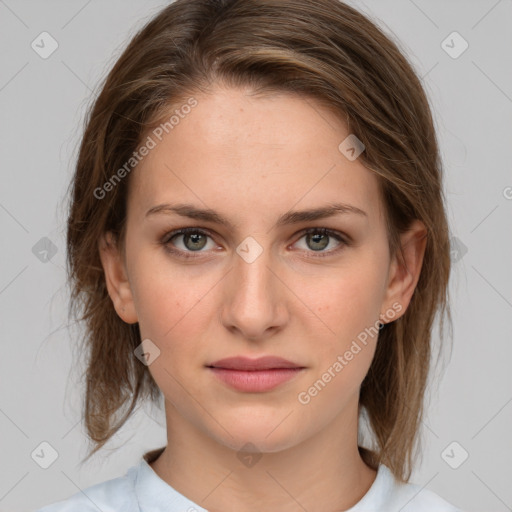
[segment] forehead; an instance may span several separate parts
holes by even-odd
[[[154,146],[135,168],[130,179],[129,215],[144,216],[148,209],[160,204],[179,201],[224,212],[234,223],[252,213],[270,219],[281,215],[285,210],[310,208],[329,203],[348,203],[366,211],[369,217],[380,215],[380,204],[376,176],[365,167],[360,159],[350,161],[338,147],[350,134],[340,118],[310,98],[284,94],[274,94],[261,97],[252,96],[250,90],[219,88],[210,93],[193,96],[197,103],[193,108],[180,110],[179,104],[173,106],[164,122],[174,116],[173,123],[163,124],[145,135],[143,142],[151,138]]]

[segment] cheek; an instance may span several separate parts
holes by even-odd
[[[328,279],[322,280],[323,286],[307,281],[303,283],[302,292],[316,315],[311,321],[318,324],[319,332],[325,333],[321,336],[321,343],[315,341],[313,355],[315,367],[312,377],[306,385],[313,386],[311,392],[323,396],[314,402],[318,405],[328,403],[337,404],[335,408],[342,407],[347,399],[356,394],[372,362],[378,337],[378,322],[382,298],[384,278],[382,264],[369,253],[353,260],[351,264],[332,273]]]
[[[210,307],[208,290],[215,284],[207,282],[203,279],[191,280],[189,275],[180,274],[176,267],[157,265],[143,267],[142,263],[132,284],[142,340],[148,338],[156,344],[160,351],[159,357],[148,367],[153,378],[168,400],[181,410],[188,404],[188,394],[184,389],[184,385],[188,392],[196,395],[200,394],[199,382],[190,379],[186,381],[185,375],[193,375],[205,362],[202,357],[204,338],[210,323],[207,308]]]
[[[328,327],[330,332],[339,340],[345,340],[356,335],[366,327],[372,326],[379,317],[383,293],[383,281],[381,269],[367,264],[362,264],[348,267],[340,271],[334,272],[327,278],[313,283],[305,280],[300,287],[302,295],[307,298],[307,303],[321,321]]]
[[[152,339],[159,345],[165,345],[166,350],[175,351],[180,346],[193,348],[194,340],[199,339],[209,321],[208,314],[206,310],[213,294],[209,293],[216,283],[213,277],[209,278],[203,273],[194,277],[192,272],[180,272],[179,266],[166,263],[161,258],[144,259],[140,257],[133,271],[132,289],[141,332],[141,336]]]
[[[354,266],[350,272],[340,272],[337,278],[332,278],[322,292],[316,286],[304,290],[305,294],[316,307],[312,308],[321,322],[314,318],[311,322],[317,322],[324,335],[313,343],[311,352],[314,356],[314,370],[305,385],[301,390],[303,399],[309,402],[315,415],[321,416],[326,420],[335,416],[354,397],[358,395],[359,388],[367,373],[373,359],[378,338],[378,324],[382,282],[377,271],[370,270],[368,266],[363,266],[359,269]],[[328,326],[328,330],[324,330],[323,326]]]
[[[127,263],[134,306],[137,313],[141,340],[149,339],[158,347],[159,353],[157,358],[149,365],[148,369],[156,383],[167,399],[173,402],[186,401],[186,395],[181,384],[180,369],[189,365],[186,371],[190,374],[190,365],[203,363],[198,357],[198,345],[204,327],[201,312],[203,305],[200,300],[207,292],[208,282],[190,279],[190,273],[185,272],[171,262],[162,247],[154,247],[154,240],[147,240],[147,235],[128,230],[126,245]],[[186,389],[192,388],[189,381]]]

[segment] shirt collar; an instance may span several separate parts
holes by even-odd
[[[164,510],[167,512],[209,512],[203,508],[184,496],[159,477],[149,464],[153,460],[165,449],[163,448],[146,453],[137,466],[134,467],[134,487],[139,506],[141,512],[154,512]]]
[[[134,467],[134,482],[135,492],[141,512],[155,512],[163,509],[169,512],[209,512],[184,496],[166,482],[159,477],[149,464],[157,458],[165,448],[164,447],[145,453],[138,465]],[[396,483],[390,470],[381,463],[378,468],[376,478],[367,492],[359,502],[346,512],[360,512],[368,510],[378,505],[385,505]]]

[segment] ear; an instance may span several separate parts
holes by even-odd
[[[136,323],[138,319],[135,309],[133,297],[124,261],[117,244],[111,232],[107,232],[100,238],[98,246],[105,277],[107,289],[117,313],[122,320],[130,324]]]
[[[394,304],[398,302],[402,307],[393,318],[395,320],[404,314],[408,307],[420,276],[427,239],[427,230],[424,223],[417,219],[411,223],[411,227],[399,237],[403,255],[403,262],[399,259],[397,254],[393,255],[388,277],[388,283],[386,291],[385,299],[383,303],[387,310]],[[385,312],[381,312],[381,322],[394,321],[391,319],[386,319]]]

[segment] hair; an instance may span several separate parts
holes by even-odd
[[[360,414],[365,413],[372,433],[372,447],[358,447],[363,460],[374,469],[383,462],[401,482],[409,480],[418,444],[432,351],[431,332],[436,313],[448,316],[451,323],[448,295],[450,267],[449,233],[442,187],[442,166],[429,102],[417,75],[396,44],[362,13],[338,0],[178,0],[163,8],[137,32],[103,81],[99,93],[88,110],[71,187],[67,231],[67,273],[71,290],[70,313],[84,323],[83,346],[88,350],[84,412],[86,431],[93,448],[88,457],[99,450],[125,424],[139,401],[159,399],[161,393],[146,367],[133,354],[141,340],[138,324],[127,324],[118,316],[108,293],[98,247],[101,236],[110,230],[123,253],[130,174],[120,180],[99,200],[97,192],[133,155],[147,131],[167,119],[172,108],[194,93],[210,93],[217,84],[264,93],[288,93],[311,99],[333,111],[366,147],[359,158],[376,176],[385,212],[390,254],[404,263],[399,237],[418,218],[427,228],[427,240],[420,276],[408,308],[398,320],[385,324],[380,332],[374,357],[360,390]]]

